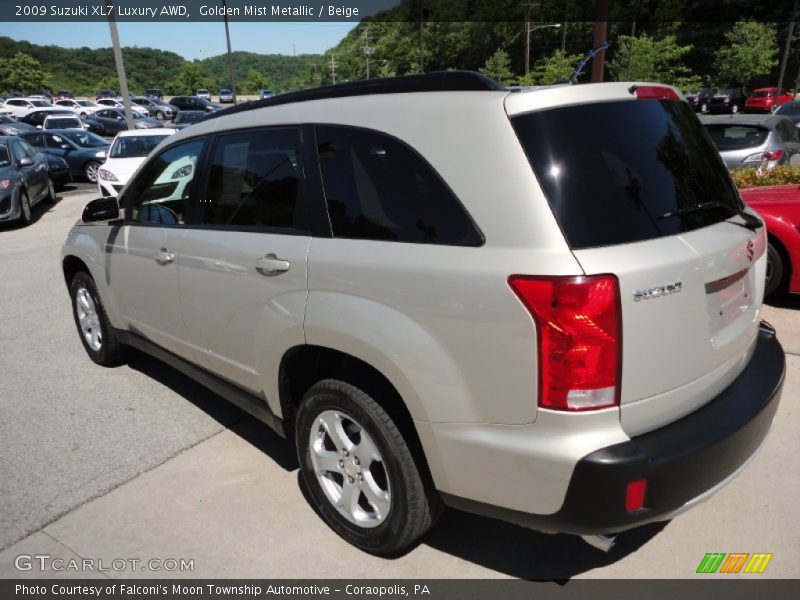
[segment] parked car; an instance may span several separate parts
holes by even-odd
[[[95,100],[98,101],[101,99],[117,99],[118,95],[115,90],[106,89],[104,90],[99,90],[96,94]]]
[[[686,100],[693,108],[695,112],[706,113],[709,111],[709,103],[711,99],[715,94],[715,90],[708,88],[702,88],[702,89],[691,91],[685,95]]]
[[[768,236],[765,297],[770,297],[782,292],[800,293],[800,228],[800,185],[783,185],[779,186],[740,189],[740,194],[745,203],[757,212],[766,223]]]
[[[124,110],[116,108],[107,108],[97,111],[93,116],[93,120],[97,122],[103,128],[102,135],[112,136],[122,131],[127,131],[128,127],[125,115]],[[158,120],[142,116],[138,113],[132,113],[136,129],[160,128],[161,124]]]
[[[602,83],[513,92],[479,73],[443,72],[325,87],[285,94],[269,106],[237,105],[178,133],[154,150],[116,200],[103,197],[88,204],[63,246],[62,263],[79,338],[90,358],[101,365],[119,364],[127,347],[138,348],[178,367],[294,441],[306,498],[331,528],[350,543],[372,554],[395,554],[415,543],[435,522],[441,503],[551,532],[582,534],[606,549],[612,540],[595,537],[670,518],[707,498],[737,476],[765,440],[776,412],[786,370],[784,353],[771,327],[760,322],[767,239],[762,221],[745,206],[702,126],[677,89],[656,84]],[[192,178],[178,195],[174,178]]]
[[[32,111],[41,108],[53,107],[48,101],[41,99],[19,98],[10,98],[4,103],[2,108],[16,118],[20,118],[23,117]]]
[[[140,97],[136,97],[132,99],[134,103],[148,110],[149,116],[158,119],[162,121],[167,119],[172,120],[178,112],[177,108],[162,100]]]
[[[108,152],[108,156],[105,162],[98,171],[98,185],[101,194],[106,197],[115,197],[123,188],[130,177],[143,162],[150,152],[162,141],[178,130],[171,128],[155,128],[144,131],[124,131],[119,133],[114,140]],[[177,184],[180,176],[170,180],[170,184]]]
[[[198,110],[208,112],[213,112],[223,108],[221,105],[212,103],[203,98],[195,96],[175,96],[169,102],[180,111],[187,110]]]
[[[84,118],[93,114],[98,110],[100,110],[104,106],[88,100],[64,99],[55,101],[55,106],[71,109],[83,118]]]
[[[196,91],[195,95],[200,98],[202,98],[209,101],[211,100],[211,95],[209,90],[207,89],[201,88]]]
[[[156,99],[160,100],[163,99],[163,94],[161,88],[149,88],[144,91],[144,96],[149,99]]]
[[[31,131],[36,129],[34,126],[24,123],[18,121],[12,117],[7,115],[0,115],[0,136],[5,136],[16,135],[27,131]]]
[[[774,114],[780,116],[787,117],[792,120],[796,127],[800,127],[800,102],[795,101],[785,103],[778,107]]]
[[[63,158],[69,163],[73,179],[84,179],[92,183],[97,183],[99,167],[106,159],[111,144],[105,139],[88,131],[66,130],[48,131],[25,133],[20,136],[40,152]]]
[[[63,158],[47,154],[46,159],[50,178],[56,191],[62,190],[64,187],[72,181],[70,165]]]
[[[74,94],[69,90],[60,90],[56,92],[55,99],[57,100],[74,99]]]
[[[98,99],[97,104],[110,108],[116,108],[124,111],[124,103],[118,100],[109,98]],[[144,117],[149,117],[149,109],[136,103],[131,100],[131,108],[132,112]]]
[[[46,108],[38,108],[29,112],[29,113],[19,119],[20,122],[23,122],[33,126],[38,129],[43,128],[45,119],[50,116],[60,115],[61,116],[68,116],[72,117],[77,116],[75,112],[69,109],[53,106]]]
[[[62,114],[52,114],[45,117],[41,128],[45,130],[60,129],[84,130],[88,128],[78,115],[74,113],[70,115]]]
[[[718,91],[709,101],[708,108],[710,113],[726,113],[735,114],[743,110],[746,102],[747,96],[742,88],[729,88]]]
[[[32,217],[32,207],[43,201],[55,202],[56,196],[54,186],[50,178],[47,159],[44,154],[39,153],[25,141],[16,136],[1,136],[0,141],[0,222],[17,221],[23,225],[31,224]]]
[[[192,110],[183,110],[178,112],[178,113],[172,124],[176,128],[179,130],[184,129],[197,122],[208,114],[204,111]]]
[[[261,99],[265,99],[270,98],[276,95],[276,94],[273,90],[265,89],[260,89],[258,95],[260,100]]]
[[[786,117],[771,115],[738,115],[729,117],[700,117],[701,121],[710,135],[726,166],[730,169],[745,167],[760,167],[771,168],[779,164],[800,164],[800,143],[797,130],[791,120]]]
[[[219,93],[219,103],[235,103],[236,99],[231,89],[221,89]]]
[[[757,88],[747,99],[745,106],[745,112],[770,112],[781,105],[794,100],[794,94],[782,88],[779,94],[776,87]]]

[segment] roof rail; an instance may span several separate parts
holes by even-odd
[[[378,94],[448,91],[502,91],[507,89],[495,80],[479,72],[458,70],[454,71],[442,71],[388,78],[375,78],[325,86],[281,94],[266,99],[251,101],[206,115],[201,121],[264,107],[314,100]]]

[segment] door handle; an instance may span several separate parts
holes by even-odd
[[[256,260],[255,262],[256,270],[260,273],[266,276],[274,276],[289,270],[290,266],[290,262],[279,258],[273,253],[270,253],[265,256]]]
[[[175,258],[175,254],[166,250],[166,248],[161,248],[160,252],[157,252],[154,258],[158,263],[162,265],[166,265],[172,263]]]

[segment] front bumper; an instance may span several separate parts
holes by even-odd
[[[785,355],[772,327],[762,323],[752,360],[736,380],[717,397],[690,415],[659,429],[601,449],[584,456],[574,469],[562,507],[554,514],[536,515],[481,503],[444,493],[444,502],[455,508],[504,520],[542,531],[589,535],[619,532],[649,522],[667,519],[730,480],[757,451],[770,430],[779,402],[785,375]],[[648,485],[643,509],[630,513],[625,508],[626,487],[629,482],[646,478]]]

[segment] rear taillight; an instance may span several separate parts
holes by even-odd
[[[536,325],[538,346],[539,390],[539,405],[543,408],[572,411],[592,410],[619,405],[621,362],[621,312],[618,279],[612,275],[561,277],[515,276],[508,278],[509,285],[533,317]]]
[[[742,160],[742,163],[758,163],[766,161],[776,161],[781,159],[783,155],[783,149],[775,149],[777,150],[760,152],[749,155]]]
[[[675,100],[679,102],[680,98],[676,92],[671,88],[664,86],[633,86],[635,94],[637,99]]]

